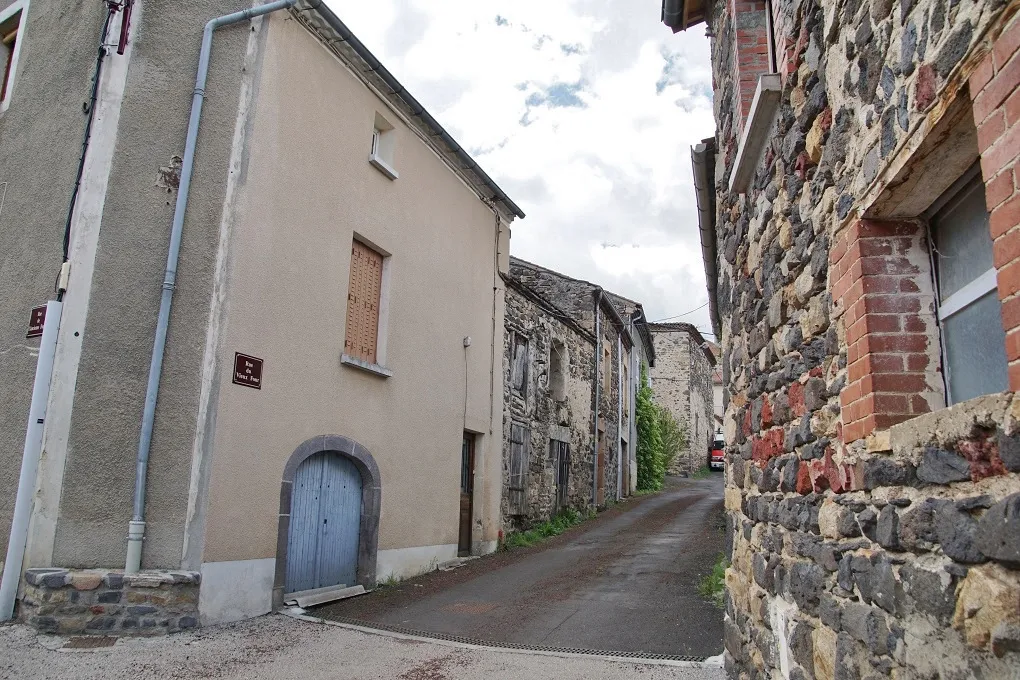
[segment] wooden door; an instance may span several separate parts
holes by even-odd
[[[460,496],[460,513],[458,550],[460,556],[466,556],[470,554],[471,546],[471,530],[473,511],[473,482],[474,460],[474,435],[465,432],[463,439],[462,450]]]
[[[291,522],[289,531],[285,590],[290,593],[332,586],[356,584],[362,497],[362,480],[359,472],[351,460],[335,453],[320,453],[309,458],[300,465],[295,475],[291,507]]]

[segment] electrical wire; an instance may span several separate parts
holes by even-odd
[[[687,312],[653,321],[650,323],[659,323],[682,317],[693,313],[708,306],[709,302],[708,301],[698,307]]]
[[[66,263],[69,258],[69,252],[73,214],[82,181],[98,96],[102,67],[107,51],[106,41],[113,14],[119,9],[119,5],[109,1],[107,15],[104,23],[98,50],[90,97],[88,104],[87,119],[83,136],[82,147],[74,185],[66,218],[63,238],[62,263]],[[57,290],[57,301],[62,299],[63,291]]]

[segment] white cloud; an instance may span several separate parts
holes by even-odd
[[[708,42],[700,28],[673,36],[660,22],[655,1],[636,11],[632,0],[516,0],[500,3],[482,0],[327,0],[337,14],[529,215],[513,225],[512,253],[642,302],[650,318],[663,318],[693,309],[706,301],[691,170],[690,147],[713,133]],[[706,308],[682,318],[710,331]]]

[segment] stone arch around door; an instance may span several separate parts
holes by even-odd
[[[370,452],[354,440],[338,435],[322,435],[308,439],[299,446],[290,457],[284,469],[281,487],[278,528],[277,555],[273,593],[273,606],[278,609],[283,606],[283,598],[286,579],[287,555],[289,542],[292,498],[295,474],[302,462],[319,453],[335,453],[349,459],[361,473],[362,483],[361,517],[358,552],[357,583],[368,588],[375,586],[378,543],[378,530],[381,502],[381,480],[377,464]]]

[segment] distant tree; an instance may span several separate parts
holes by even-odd
[[[638,440],[636,452],[637,466],[637,489],[644,491],[653,491],[662,488],[665,472],[665,455],[660,427],[660,419],[659,410],[652,400],[653,393],[647,379],[647,368],[643,363],[640,372],[640,385],[637,392],[636,409]]]
[[[672,413],[667,408],[656,405],[659,423],[659,430],[663,445],[663,469],[667,471],[670,465],[682,451],[686,450],[688,446],[688,437],[686,425],[678,422]]]

